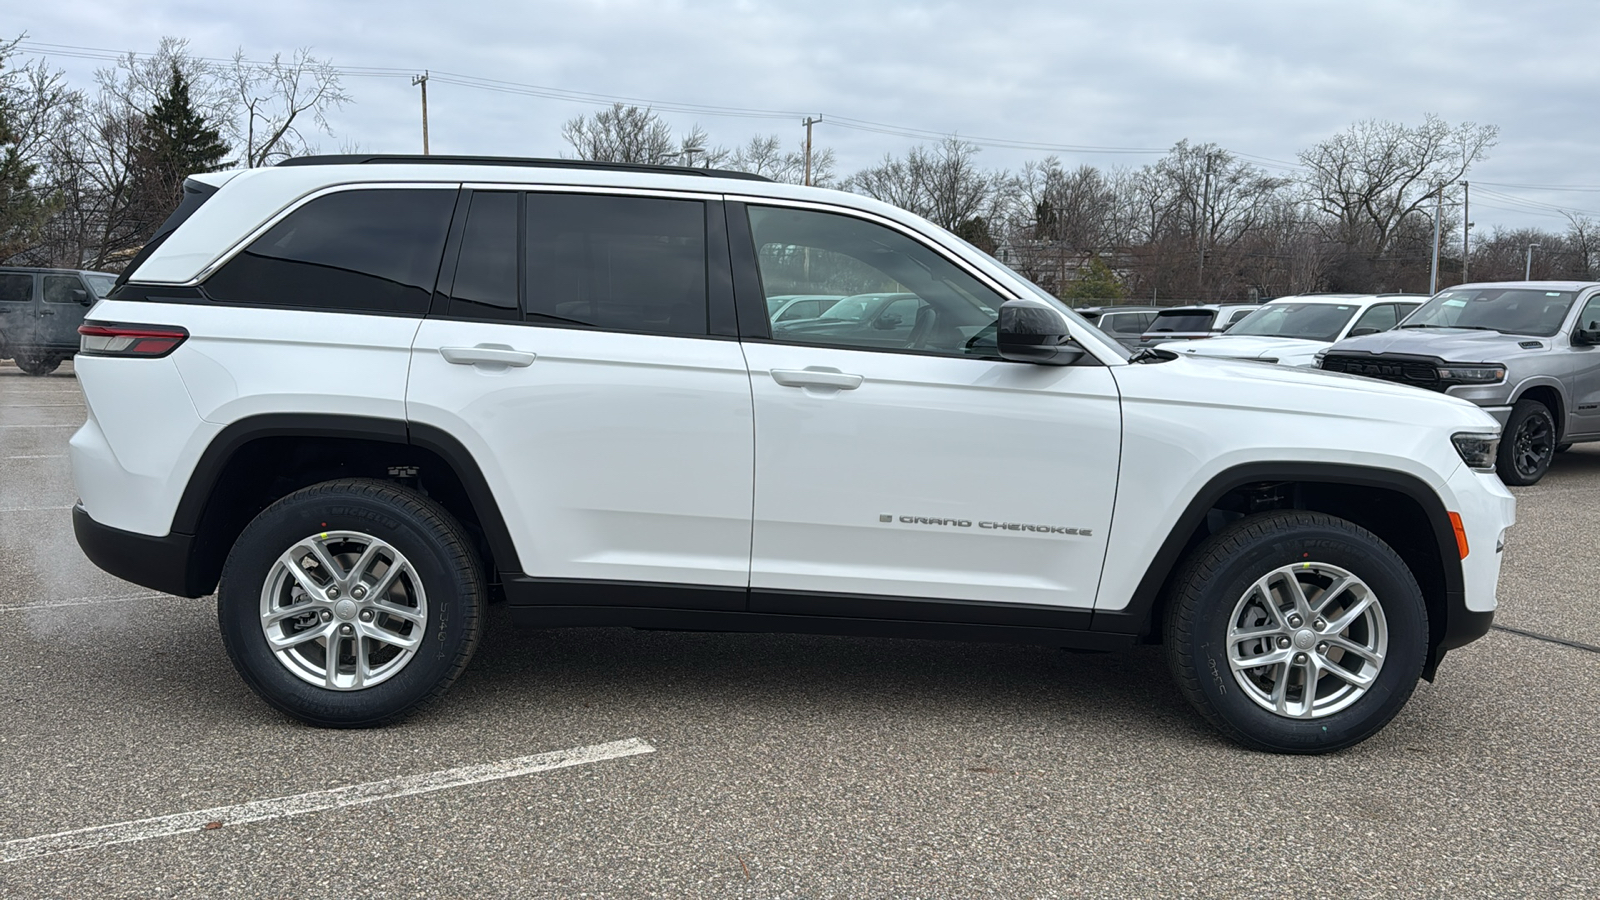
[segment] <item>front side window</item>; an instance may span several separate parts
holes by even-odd
[[[93,273],[84,273],[83,278],[96,298],[105,298],[116,284],[116,276]]]
[[[205,290],[215,301],[273,306],[421,314],[428,308],[457,194],[455,189],[377,189],[343,191],[314,199],[284,218],[206,281]]]
[[[770,321],[773,340],[860,348],[909,350],[950,355],[995,357],[994,322],[1005,298],[929,247],[893,229],[846,215],[751,205],[748,212],[765,297],[817,294],[839,297],[813,318]]]
[[[572,325],[641,333],[693,336],[708,334],[708,308],[704,202],[695,200],[568,194],[531,194],[527,195],[526,297],[525,321],[529,324]]]
[[[1368,308],[1352,326],[1352,332],[1361,329],[1371,329],[1375,332],[1380,332],[1388,330],[1398,322],[1398,312],[1396,304],[1378,304]]]
[[[33,290],[33,277],[27,274],[5,273],[0,273],[0,303],[24,303],[32,300]]]
[[[1351,304],[1274,302],[1254,311],[1227,332],[1231,335],[1268,336],[1330,342],[1334,341],[1357,312],[1358,306]]]
[[[1585,304],[1574,327],[1578,329],[1593,331],[1600,330],[1600,293],[1589,299]]]
[[[43,298],[47,303],[64,304],[87,304],[90,300],[90,294],[76,275],[46,275],[43,279]]]
[[[1407,318],[1401,328],[1459,328],[1546,337],[1552,336],[1558,332],[1576,297],[1575,292],[1517,288],[1484,288],[1467,290],[1449,290],[1442,292]]]

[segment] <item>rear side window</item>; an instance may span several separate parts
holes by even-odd
[[[25,274],[0,273],[0,302],[11,303],[29,302],[32,298],[33,286],[33,276]]]
[[[422,315],[426,312],[435,283],[457,193],[454,189],[376,189],[345,191],[317,198],[290,214],[213,275],[204,286],[209,296],[221,301],[259,305]]]
[[[526,295],[525,318],[528,324],[580,325],[612,330],[677,335],[707,335],[707,284],[704,204],[700,201],[577,194],[534,194],[526,195]]]

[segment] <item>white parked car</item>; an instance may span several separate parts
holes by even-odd
[[[1220,731],[1249,747],[1321,753],[1360,741],[1387,724],[1448,651],[1486,634],[1495,611],[1500,548],[1515,502],[1493,473],[1498,424],[1477,406],[1448,396],[1318,371],[1128,352],[1017,274],[929,221],[862,196],[706,170],[491,158],[342,156],[191,177],[187,200],[84,323],[76,367],[90,415],[71,440],[79,546],[103,569],[142,585],[192,598],[215,592],[223,642],[242,678],[273,707],[318,726],[359,727],[394,721],[442,694],[472,659],[491,597],[503,598],[511,618],[538,627],[603,626],[987,640],[1106,651],[1159,641],[1182,693]],[[823,294],[851,290],[813,326],[773,327],[770,294]]]
[[[1408,294],[1309,294],[1274,299],[1230,327],[1226,334],[1204,341],[1178,341],[1155,345],[1159,349],[1189,355],[1242,359],[1304,367],[1315,367],[1317,353],[1347,337],[1378,333],[1388,330],[1427,300],[1427,296]]]

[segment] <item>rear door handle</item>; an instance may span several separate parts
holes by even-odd
[[[770,371],[771,376],[776,383],[783,386],[804,388],[809,387],[819,387],[843,390],[853,390],[859,387],[864,380],[862,375],[843,373],[836,369],[816,367],[812,367],[802,370],[787,370],[775,369]]]
[[[528,367],[536,360],[536,353],[516,350],[506,345],[481,344],[473,347],[442,347],[438,350],[447,363],[462,365],[480,365],[506,367]]]

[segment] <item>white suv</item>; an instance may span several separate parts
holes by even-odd
[[[78,540],[92,561],[129,581],[192,598],[216,590],[222,638],[239,672],[269,704],[314,725],[367,726],[394,720],[443,692],[469,662],[491,600],[534,627],[603,626],[974,639],[1105,650],[1161,641],[1181,691],[1221,731],[1250,747],[1308,753],[1348,746],[1380,730],[1448,651],[1486,633],[1493,615],[1502,537],[1515,503],[1493,473],[1497,423],[1474,405],[1435,393],[1320,372],[1125,350],[1010,270],[929,222],[864,197],[718,172],[550,161],[432,157],[326,157],[190,179],[186,203],[85,323],[77,366],[90,418],[71,440]],[[771,328],[768,299],[780,295],[891,296],[893,308],[812,327]]]

